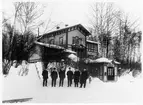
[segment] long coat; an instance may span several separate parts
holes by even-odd
[[[80,78],[80,82],[84,82],[88,79],[88,75],[89,76],[87,71],[82,71]]]
[[[56,71],[52,71],[51,74],[51,78],[53,79],[57,79],[58,75]]]
[[[80,74],[80,72],[79,71],[75,71],[74,74],[74,82],[79,82]]]
[[[67,77],[68,79],[72,79],[73,77],[73,72],[72,71],[68,71],[67,73]]]
[[[48,79],[48,71],[47,70],[43,70],[42,75],[44,79]]]
[[[60,79],[64,79],[65,77],[65,70],[60,70],[59,73],[59,77]]]

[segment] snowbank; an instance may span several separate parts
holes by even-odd
[[[67,87],[67,80],[65,79],[64,83],[64,87],[58,87],[59,82],[59,78],[58,77],[57,83],[57,87],[51,87],[51,80],[49,77],[48,82],[48,87],[42,87],[42,80],[38,78],[38,73],[37,75],[36,67],[37,66],[39,73],[40,74],[42,70],[42,66],[41,63],[37,63],[36,65],[35,67],[35,63],[31,63],[33,64],[29,64],[29,72],[27,76],[9,76],[5,78],[3,78],[4,83],[3,88],[3,100],[25,98],[32,98],[34,99],[28,102],[29,103],[36,103],[34,102],[41,103],[89,103],[93,102],[118,103],[141,103],[142,101],[142,92],[143,86],[140,84],[142,83],[141,79],[136,79],[132,78],[130,74],[123,77],[120,77],[117,82],[106,82],[108,83],[103,82],[97,78],[93,78],[91,83],[89,85],[89,81],[87,79],[87,87],[85,88],[75,88],[74,86],[70,87]],[[132,83],[131,80],[135,80]]]
[[[10,72],[13,72],[6,77],[3,77],[3,100],[17,99],[22,98],[33,97],[34,93],[38,90],[36,90],[40,85],[41,87],[41,82],[37,75],[37,73],[34,66],[36,65],[33,64],[29,65],[29,71],[27,76],[18,76],[16,72],[15,74],[16,69]],[[17,71],[19,71],[18,69]]]

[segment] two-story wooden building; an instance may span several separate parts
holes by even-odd
[[[98,43],[95,43],[97,42],[87,40],[87,36],[91,35],[91,33],[85,28],[80,24],[78,24],[73,26],[62,28],[63,29],[58,28],[57,30],[47,33],[43,35],[37,39],[37,42],[41,43],[42,46],[42,42],[44,44],[50,44],[47,46],[52,45],[56,45],[62,47],[62,48],[70,50],[76,52],[76,54],[79,58],[80,60],[78,61],[83,61],[88,57],[89,58],[93,59],[97,57],[98,55]],[[39,45],[38,43],[37,48],[38,49]],[[38,50],[39,52],[39,54],[41,50]],[[57,53],[53,51],[52,53]],[[78,62],[80,64],[82,63],[80,62],[80,63]],[[44,58],[47,59],[49,58]],[[56,49],[55,51],[57,51]],[[60,55],[59,56],[60,58]]]
[[[69,27],[67,27],[60,29],[55,30],[57,31],[53,31],[49,33],[47,33],[43,35],[42,34],[42,38],[41,36],[37,41],[44,43],[52,44],[61,46],[65,48],[66,49],[68,49],[76,52],[78,57],[82,58],[86,58],[86,37],[90,35],[90,32],[86,29],[80,24],[72,26]]]

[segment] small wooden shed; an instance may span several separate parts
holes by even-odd
[[[112,60],[107,59],[109,58],[99,58],[90,62],[90,66],[92,67],[92,73],[96,75],[96,77],[97,77],[103,81],[105,82],[112,81],[117,81],[118,74],[117,71],[118,64],[121,64],[119,62]]]

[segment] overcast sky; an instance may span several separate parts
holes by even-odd
[[[42,20],[45,20],[51,17],[52,21],[56,23],[61,23],[62,25],[66,24],[70,25],[74,25],[79,23],[85,26],[85,27],[89,26],[89,24],[88,15],[89,15],[91,10],[90,5],[94,2],[104,1],[107,2],[107,0],[49,0],[43,1],[45,0],[40,0],[42,2],[39,2],[47,6],[43,15]],[[124,11],[130,15],[133,20],[134,20],[139,18],[139,21],[141,21],[142,13],[142,0],[114,0],[114,2],[116,6]],[[3,0],[2,3],[2,11],[6,11],[5,12],[7,16],[12,16],[13,14],[13,7],[12,0],[11,1],[7,0]],[[113,0],[108,0],[108,2],[113,2]],[[34,1],[38,1],[39,0],[34,0]]]

